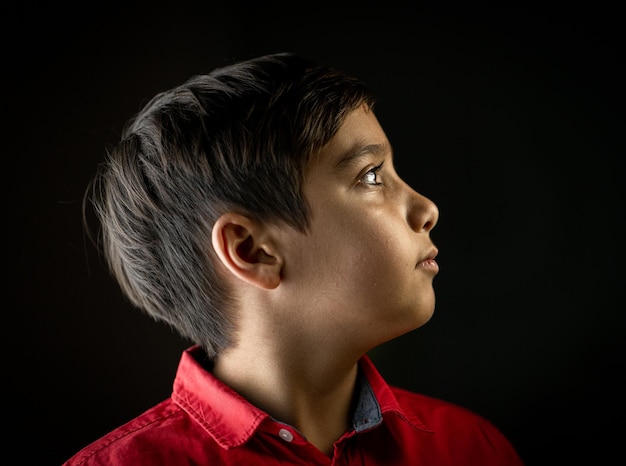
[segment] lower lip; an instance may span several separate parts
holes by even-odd
[[[438,273],[439,271],[439,266],[435,259],[428,259],[418,263],[417,269],[418,268],[423,269],[429,271],[433,273]]]

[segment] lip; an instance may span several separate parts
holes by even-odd
[[[420,268],[426,270],[436,273],[439,271],[439,266],[435,259],[438,254],[437,248],[433,248],[426,256],[417,263],[416,268]]]

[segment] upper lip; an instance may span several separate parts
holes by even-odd
[[[423,262],[429,260],[435,259],[438,253],[438,249],[435,247],[433,247],[429,252],[428,254],[421,258],[418,262],[418,264]]]

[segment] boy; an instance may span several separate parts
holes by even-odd
[[[434,312],[435,298],[432,282],[438,272],[437,251],[429,236],[439,217],[435,204],[406,185],[394,171],[391,147],[373,112],[373,98],[359,81],[336,70],[319,66],[293,54],[275,54],[245,61],[194,77],[182,85],[156,96],[126,127],[121,142],[96,176],[90,198],[102,223],[101,239],[111,271],[132,303],[153,317],[166,322],[195,344],[182,354],[171,397],[78,452],[66,465],[292,464],[321,465],[340,464],[517,466],[522,464],[512,445],[492,424],[461,407],[386,385],[365,352],[426,323]]]

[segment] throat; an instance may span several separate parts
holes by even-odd
[[[361,401],[362,391],[361,379],[357,374],[351,383],[348,396],[322,397],[312,405],[307,405],[305,410],[297,410],[298,415],[286,422],[297,428],[310,443],[327,456],[332,457],[334,450],[334,444],[346,433],[354,427],[353,419]]]
[[[336,361],[319,361],[303,366],[301,357],[294,361],[281,361],[279,357],[253,358],[231,358],[232,354],[223,354],[216,359],[213,370],[215,376],[236,391],[250,402],[280,422],[293,426],[314,446],[326,455],[332,456],[335,442],[351,428],[356,405],[361,392],[358,361],[354,360],[340,364]]]

